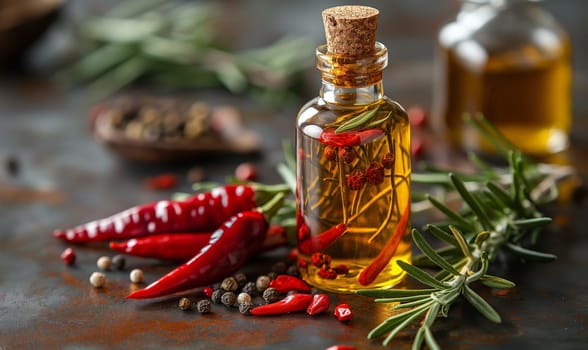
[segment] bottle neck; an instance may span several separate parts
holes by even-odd
[[[383,85],[381,80],[372,85],[360,87],[341,87],[322,79],[322,85],[320,91],[320,97],[327,102],[330,103],[345,105],[361,105],[370,104],[379,100],[384,97]]]
[[[383,98],[382,71],[387,66],[387,49],[382,43],[376,43],[373,54],[366,56],[350,56],[330,53],[327,49],[326,45],[319,46],[316,51],[316,59],[317,67],[321,73],[322,86],[320,91],[320,95],[326,102],[346,105],[369,104]]]

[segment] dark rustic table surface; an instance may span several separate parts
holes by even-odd
[[[91,105],[83,90],[62,91],[43,77],[50,65],[43,60],[58,51],[60,39],[72,27],[66,24],[52,29],[34,53],[35,71],[3,72],[0,89],[0,349],[140,349],[181,348],[212,349],[323,349],[334,344],[348,344],[360,349],[382,349],[380,341],[366,341],[368,331],[392,313],[390,306],[374,304],[370,298],[348,295],[332,295],[333,302],[349,302],[357,314],[351,323],[340,323],[330,314],[311,318],[304,314],[267,318],[244,317],[236,311],[215,304],[210,315],[179,311],[176,298],[153,301],[124,300],[133,287],[128,281],[129,268],[143,268],[149,282],[173,268],[171,264],[130,257],[127,272],[109,271],[107,287],[97,290],[87,282],[99,256],[112,254],[103,245],[76,246],[78,261],[70,268],[58,258],[66,245],[50,236],[53,229],[83,223],[141,203],[171,197],[172,191],[148,191],[143,180],[166,171],[178,174],[181,184],[173,191],[191,191],[185,175],[191,166],[205,167],[209,181],[223,181],[241,161],[251,161],[260,168],[260,182],[274,183],[280,181],[274,166],[282,159],[281,142],[292,137],[296,108],[315,92],[319,76],[313,69],[308,73],[311,90],[298,103],[278,109],[266,107],[246,96],[233,96],[222,90],[197,90],[188,96],[217,105],[232,104],[242,111],[246,124],[264,136],[260,156],[205,159],[178,165],[141,165],[121,159],[93,140],[88,127],[88,111]],[[511,262],[497,267],[502,275],[518,283],[508,294],[481,288],[480,291],[503,317],[502,324],[492,324],[464,303],[455,304],[448,318],[437,321],[433,331],[444,349],[588,349],[588,214],[586,203],[558,203],[549,209],[559,224],[542,235],[538,247],[559,256],[556,262],[547,264]],[[434,57],[433,39],[435,31],[455,14],[457,3],[450,1],[396,1],[375,5],[383,10],[379,39],[390,48],[390,65],[384,76],[386,93],[406,106],[417,104],[430,107]],[[310,37],[318,43],[322,40],[320,13],[323,7],[340,4],[334,1],[324,4],[312,1],[283,2],[261,1],[220,1],[230,24],[225,34],[245,47],[265,44],[277,34],[290,33]],[[588,5],[584,0],[546,1],[546,5],[568,29],[574,44],[574,125],[571,148],[558,159],[574,167],[585,181],[588,173],[588,32],[584,19]],[[243,270],[251,276],[267,271],[273,262],[282,260],[287,249],[253,259]],[[89,1],[71,1],[62,13],[62,25],[93,9]],[[410,330],[401,334],[390,348],[409,349],[414,334]],[[262,11],[273,15],[264,17],[264,26],[256,20]]]

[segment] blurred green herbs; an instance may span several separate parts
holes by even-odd
[[[103,15],[89,18],[81,25],[80,32],[84,40],[93,44],[91,49],[83,51],[78,60],[58,74],[57,78],[67,86],[85,84],[93,98],[99,99],[107,97],[141,79],[150,83],[157,88],[172,90],[222,86],[234,93],[248,93],[273,104],[282,104],[295,97],[294,85],[300,82],[299,74],[313,62],[309,42],[303,38],[285,37],[266,47],[237,52],[231,50],[220,44],[219,34],[215,26],[219,19],[220,13],[212,4],[157,0],[133,0],[123,2]]]

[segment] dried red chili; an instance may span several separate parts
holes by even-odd
[[[382,158],[382,163],[383,167],[387,169],[391,169],[394,167],[395,161],[395,156],[393,152],[387,152]]]
[[[339,224],[317,235],[308,238],[299,242],[298,247],[299,251],[304,254],[309,254],[321,251],[327,248],[346,232],[347,228],[347,224]]]
[[[357,348],[353,347],[354,346],[344,345],[334,345],[324,349],[327,350],[357,350]]]
[[[254,208],[271,194],[288,191],[284,186],[239,185],[231,184],[216,188],[204,193],[200,193],[182,201],[165,200],[136,206],[106,218],[97,220],[66,230],[56,230],[52,235],[65,241],[79,243],[84,242],[131,238],[161,233],[214,231],[227,219],[240,212]]]
[[[359,283],[365,286],[371,284],[386,266],[395,254],[399,244],[401,241],[405,233],[409,223],[410,211],[410,201],[406,206],[404,211],[393,234],[380,252],[368,266],[361,271],[358,278]]]
[[[308,315],[314,315],[319,314],[325,312],[329,309],[330,305],[330,300],[327,294],[321,293],[317,294],[315,294],[311,303],[308,307],[306,311]]]
[[[270,201],[260,208],[244,211],[232,217],[226,221],[212,234],[209,242],[196,256],[145,288],[131,293],[127,298],[137,299],[154,298],[199,287],[213,283],[239,269],[262,243],[265,238],[269,225],[268,220],[276,212],[283,200],[284,194],[280,193]]]
[[[334,310],[334,314],[337,318],[338,320],[343,322],[350,321],[353,317],[353,313],[350,306],[348,304],[342,303],[336,306]]]
[[[385,171],[383,165],[380,163],[375,161],[370,164],[366,170],[366,179],[369,184],[374,185],[378,185],[382,183],[384,179]]]
[[[150,258],[175,261],[187,261],[199,252],[202,247],[206,246],[210,240],[211,232],[206,233],[185,233],[161,234],[144,237],[135,238],[122,242],[110,242],[110,248],[118,252],[140,257]]]
[[[299,294],[292,294],[277,302],[256,307],[250,310],[250,314],[258,316],[273,315],[277,315],[290,313],[295,312],[305,311],[311,303],[313,299],[313,295],[308,294],[297,293]]]
[[[337,156],[337,153],[336,148],[335,148],[331,146],[326,146],[323,152],[324,156],[326,160],[331,161],[335,160]]]
[[[278,275],[275,279],[270,282],[269,287],[276,289],[279,293],[287,293],[291,291],[304,292],[310,292],[311,288],[302,280],[296,277],[288,275]]]
[[[350,190],[355,191],[360,190],[364,185],[366,181],[366,177],[362,169],[354,169],[351,173],[347,175],[346,182],[347,182],[347,186]]]

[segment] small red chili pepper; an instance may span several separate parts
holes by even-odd
[[[204,193],[200,193],[182,201],[164,200],[152,203],[136,206],[106,218],[97,220],[66,230],[56,230],[52,235],[63,240],[76,243],[120,239],[126,239],[161,233],[184,232],[202,232],[215,230],[226,220],[237,213],[254,208],[271,194],[287,191],[285,187],[276,186],[246,185],[231,185],[216,188]]]
[[[314,315],[319,314],[325,312],[329,309],[330,305],[330,300],[327,294],[321,293],[319,294],[315,294],[311,303],[307,309],[306,312],[310,315]]]
[[[211,298],[214,291],[213,288],[209,287],[205,287],[203,290],[203,293],[209,298]]]
[[[334,345],[332,346],[331,346],[324,350],[356,350],[358,349],[352,346],[346,345]]]
[[[315,236],[312,236],[306,239],[299,242],[298,247],[299,251],[304,254],[309,254],[321,251],[327,248],[346,232],[347,228],[347,224],[339,224]]]
[[[302,280],[296,277],[288,275],[278,275],[275,279],[270,282],[269,287],[276,289],[279,293],[287,293],[291,291],[304,292],[310,292],[311,288]]]
[[[145,180],[145,186],[150,190],[164,190],[173,188],[177,186],[178,180],[177,175],[172,173],[161,174],[156,176],[150,177]]]
[[[132,293],[126,298],[138,299],[154,298],[188,290],[213,283],[233,272],[240,268],[262,243],[265,238],[269,225],[268,220],[277,210],[283,201],[284,193],[279,193],[262,207],[242,212],[232,217],[225,222],[212,234],[209,242],[196,256],[145,288]]]
[[[67,265],[72,265],[74,264],[76,259],[76,255],[73,249],[70,247],[71,248],[66,248],[61,254],[61,258],[65,263]]]
[[[352,131],[336,133],[334,128],[326,128],[319,136],[319,142],[320,142],[329,146],[338,147],[351,147],[356,146],[370,142],[382,136],[385,133],[380,129],[369,129],[358,131]]]
[[[359,275],[358,280],[360,284],[365,286],[371,284],[386,266],[395,254],[399,244],[401,242],[402,238],[406,232],[409,223],[410,213],[410,200],[406,206],[403,214],[399,221],[394,233],[381,251],[367,267],[363,269]]]
[[[311,303],[313,299],[313,295],[307,294],[298,293],[296,294],[292,294],[277,302],[269,304],[258,306],[250,310],[250,314],[258,316],[273,315],[277,315],[290,313],[295,312],[305,311]]]
[[[350,321],[353,317],[353,313],[349,305],[344,303],[341,303],[336,306],[334,310],[334,314],[337,318],[339,321],[343,322]]]

